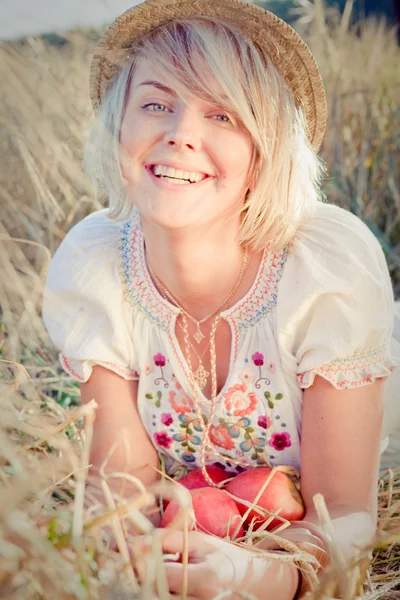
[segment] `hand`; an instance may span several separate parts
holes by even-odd
[[[271,561],[261,556],[256,556],[255,552],[220,539],[200,532],[193,531],[188,533],[188,597],[192,600],[211,600],[219,594],[231,590],[232,594],[222,596],[228,600],[238,600],[242,597],[239,592],[247,592],[258,599],[265,598],[266,589],[272,593],[267,595],[275,600],[285,599],[292,600],[297,587],[298,577],[297,569],[276,561]],[[170,529],[159,529],[156,534],[161,536],[161,543],[164,554],[179,554],[181,560],[183,549],[183,532]],[[183,576],[184,568],[181,563],[167,561],[165,565],[170,592],[181,596],[183,587]],[[287,573],[281,572],[288,567]]]

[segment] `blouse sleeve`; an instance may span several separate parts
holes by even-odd
[[[296,370],[296,377],[301,388],[309,388],[313,383],[316,375],[320,375],[338,389],[362,386],[389,375],[399,364],[399,356],[394,355],[395,342],[392,338],[394,302],[391,283],[384,255],[378,241],[362,221],[350,213],[333,205],[323,204],[299,232],[293,242],[291,251],[280,285],[277,312],[278,331],[284,360]]]
[[[132,307],[124,299],[119,276],[119,233],[121,224],[107,218],[105,209],[91,214],[70,230],[55,253],[51,261],[44,290],[42,316],[51,340],[60,351],[59,356],[62,367],[74,379],[80,382],[86,382],[90,376],[94,365],[101,365],[115,372],[127,380],[135,380],[139,378],[136,355],[133,345],[133,322]]]

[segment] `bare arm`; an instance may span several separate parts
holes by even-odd
[[[153,467],[159,468],[159,461],[157,452],[150,440],[139,415],[137,404],[137,397],[138,381],[128,381],[111,371],[100,366],[95,366],[89,380],[80,386],[82,403],[86,403],[94,398],[98,404],[94,426],[94,433],[90,456],[91,467],[89,474],[93,479],[98,475],[99,469],[116,440],[121,440],[107,463],[106,473],[119,472],[126,472],[139,478],[146,487],[158,480],[159,476]],[[110,485],[111,489],[127,498],[136,492],[136,488],[126,483],[121,489],[122,480],[110,479]],[[127,443],[122,442],[124,436]]]
[[[306,506],[305,520],[318,524],[313,502],[313,496],[318,493],[323,494],[335,528],[337,539],[345,555],[351,555],[354,545],[367,545],[375,534],[377,515],[377,484],[380,456],[380,447],[383,412],[383,379],[368,385],[351,389],[337,390],[328,382],[322,378],[316,377],[314,384],[303,393],[301,456],[302,460],[301,490]]]

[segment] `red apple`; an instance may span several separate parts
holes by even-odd
[[[280,471],[276,471],[257,502],[258,507],[267,509],[268,511],[275,512],[281,509],[278,515],[290,521],[296,520],[300,520],[304,517],[305,509],[302,498],[293,481],[284,473]],[[226,485],[226,490],[234,496],[252,503],[255,499],[264,483],[273,469],[261,467],[248,470],[239,474],[231,481]],[[254,510],[251,510],[245,521],[245,525],[249,526],[253,518],[256,518],[254,530],[258,528],[268,517],[264,518]],[[273,519],[267,528],[268,530],[272,530],[283,522],[279,519]],[[243,516],[248,509],[248,507],[236,500],[237,506]]]
[[[179,479],[179,483],[183,485],[188,490],[206,487],[211,487],[209,483],[206,480],[201,468],[197,468],[190,471],[185,475]],[[229,479],[230,475],[226,473],[224,469],[215,465],[209,465],[211,466],[206,466],[206,470],[212,481],[217,484],[227,479]]]
[[[193,509],[198,529],[208,534],[223,538],[227,536],[233,536],[241,519],[239,509],[234,500],[223,490],[210,487],[191,489]],[[174,501],[170,501],[164,513],[161,522],[161,527],[166,527],[171,524],[178,513],[180,506]],[[242,525],[239,530],[236,537],[242,537],[244,533]]]

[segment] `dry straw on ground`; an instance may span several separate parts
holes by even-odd
[[[94,201],[89,183],[81,171],[82,144],[91,118],[87,75],[90,56],[100,32],[76,32],[64,36],[68,43],[60,47],[38,38],[0,45],[0,73],[3,84],[0,102],[0,146],[2,166],[0,173],[0,307],[0,372],[2,376],[0,426],[0,598],[11,600],[126,598],[153,598],[152,583],[156,579],[159,599],[167,598],[160,549],[151,534],[152,526],[143,513],[157,491],[140,491],[129,507],[129,514],[148,541],[148,552],[131,560],[116,514],[123,507],[108,489],[107,479],[100,484],[108,499],[108,506],[85,508],[87,460],[92,424],[89,409],[84,430],[84,416],[79,410],[79,387],[58,367],[57,354],[46,333],[40,316],[43,285],[50,257],[72,225],[100,206]],[[365,220],[380,239],[386,253],[397,296],[400,296],[400,188],[398,176],[400,172],[400,51],[393,31],[373,19],[355,28],[349,26],[349,2],[343,17],[334,10],[324,11],[319,1],[300,6],[297,26],[313,50],[326,83],[329,109],[328,131],[321,151],[330,173],[324,189],[329,200],[350,209]],[[379,528],[383,535],[376,542],[370,570],[364,582],[365,598],[392,600],[400,597],[400,470],[387,471],[379,482]],[[322,580],[329,595],[332,582],[342,578],[343,596],[352,600],[362,591],[358,584],[371,560],[366,549],[351,577],[329,569]],[[112,519],[121,552],[110,552],[100,539]],[[97,518],[106,507],[109,513]]]
[[[2,483],[0,490],[0,598],[10,600],[36,600],[57,597],[61,599],[133,598],[166,600],[169,596],[163,569],[163,558],[158,537],[152,534],[153,526],[145,515],[146,510],[160,495],[177,500],[184,507],[190,507],[187,493],[166,478],[147,491],[137,480],[138,492],[127,501],[110,491],[111,474],[104,475],[100,483],[108,505],[85,501],[88,460],[96,407],[95,401],[81,407],[64,410],[54,401],[48,401],[45,408],[40,394],[25,375],[19,385],[2,386],[2,398],[0,440],[0,476]],[[384,598],[388,600],[398,598],[400,577],[397,566],[400,560],[400,469],[383,473],[379,483],[379,532],[372,548],[362,549],[354,564],[343,567],[340,549],[331,543],[333,565],[326,570],[312,598],[316,600],[333,596],[340,589],[343,597],[352,600],[364,591],[366,599]],[[299,551],[287,541],[264,531],[233,542],[245,544],[255,552],[259,552],[256,541],[266,536],[278,540],[286,551],[283,555],[263,553],[267,559],[296,561],[306,574],[313,557]],[[123,534],[125,519],[142,533],[140,551],[135,546],[135,538],[130,537],[128,545]],[[322,498],[316,498],[316,504],[323,525],[329,531],[330,521]],[[110,550],[107,543],[112,529],[120,552]]]

